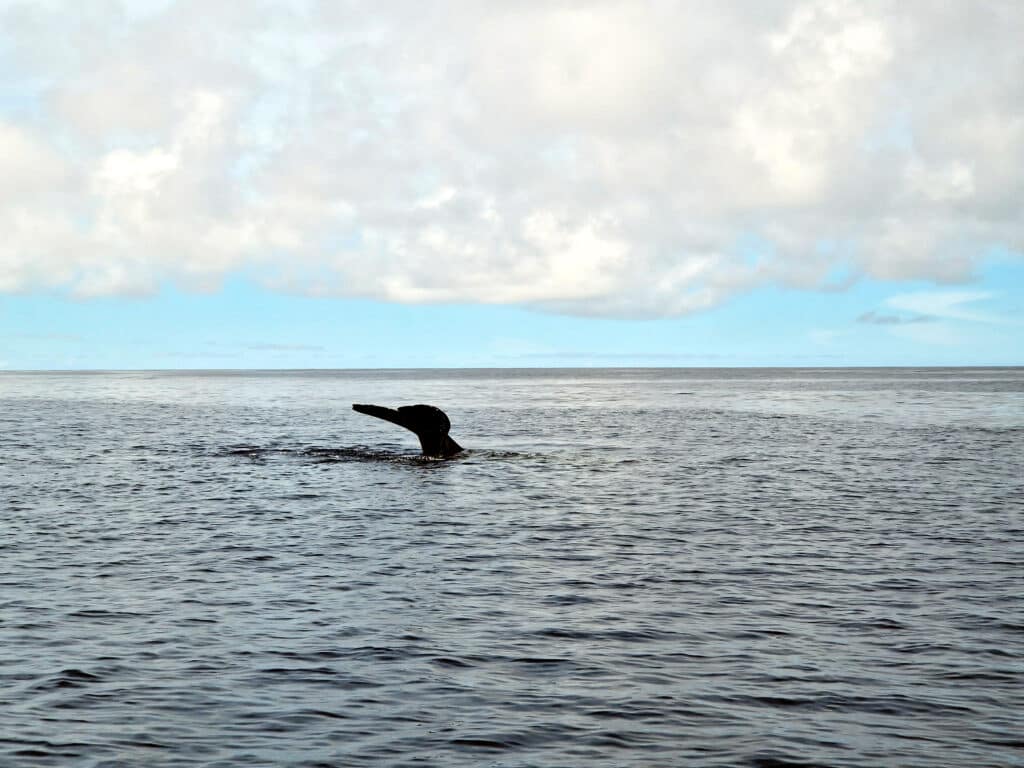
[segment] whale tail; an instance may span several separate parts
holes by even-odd
[[[463,448],[449,436],[450,422],[446,414],[434,406],[422,404],[403,406],[396,409],[370,404],[353,404],[352,409],[358,412],[388,421],[414,432],[420,440],[422,453],[427,456],[450,457],[462,452]]]

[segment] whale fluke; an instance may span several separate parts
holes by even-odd
[[[435,406],[421,404],[402,406],[396,409],[370,404],[353,404],[354,411],[385,420],[410,430],[416,434],[420,441],[423,455],[427,456],[450,457],[463,451],[462,447],[448,435],[450,428],[450,422],[446,414]]]

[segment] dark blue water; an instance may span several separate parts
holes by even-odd
[[[0,374],[0,765],[6,766],[858,766],[1024,766],[1024,369],[948,370],[656,370]],[[412,433],[350,411],[352,402],[434,403],[447,411],[466,454],[449,462],[421,459]]]

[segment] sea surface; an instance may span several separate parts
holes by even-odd
[[[646,766],[1024,766],[1024,369],[656,369],[0,373],[0,766],[584,766],[588,768]],[[413,433],[351,411],[353,402],[438,405],[467,453],[451,460],[422,459]]]

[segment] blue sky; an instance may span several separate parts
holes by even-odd
[[[1007,263],[990,268],[965,290],[915,283],[897,284],[864,282],[832,294],[764,287],[710,311],[682,317],[640,320],[563,316],[514,307],[467,305],[405,305],[365,300],[288,296],[240,280],[207,294],[168,289],[152,297],[75,300],[53,296],[18,296],[1,299],[0,329],[4,342],[2,365],[9,369],[338,368],[600,366],[713,366],[1024,365],[1024,266]],[[923,315],[892,306],[891,299],[901,296],[932,303],[947,315]],[[972,293],[986,297],[948,305],[938,299]]]
[[[0,1],[0,369],[49,369],[543,366],[870,365],[1024,365],[1024,63],[1019,42],[1024,16],[1021,4],[960,0],[925,9],[915,4],[803,0],[652,3],[612,0],[525,4],[448,0],[358,5],[289,0],[274,3],[131,0],[72,6],[38,0]]]

